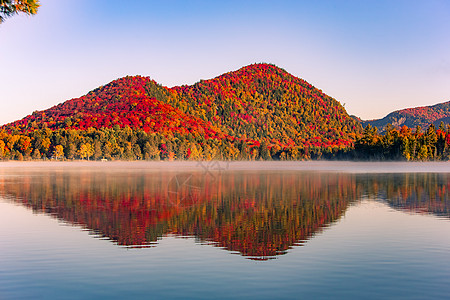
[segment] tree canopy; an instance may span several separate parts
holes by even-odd
[[[37,11],[40,6],[39,0],[0,0],[0,23],[2,23],[6,18],[14,15],[20,13],[24,13],[29,15],[33,15],[37,13]]]

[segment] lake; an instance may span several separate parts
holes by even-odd
[[[385,299],[394,298],[415,299],[448,298],[450,292],[450,163],[264,162],[4,162],[0,164],[0,299],[112,299],[135,298],[162,299],[307,299],[334,298]]]

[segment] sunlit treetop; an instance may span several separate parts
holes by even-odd
[[[29,15],[33,15],[37,13],[37,11],[40,6],[39,0],[0,0],[0,24],[7,18],[19,13],[24,13]]]

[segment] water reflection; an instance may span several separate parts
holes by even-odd
[[[359,176],[358,185],[364,186],[365,193],[372,198],[378,198],[388,203],[393,208],[404,211],[422,214],[430,214],[441,217],[450,218],[450,199],[449,195],[450,181],[450,175],[439,173],[399,173],[395,174],[374,174]]]
[[[290,247],[300,245],[327,226],[339,219],[353,202],[366,197],[386,201],[394,208],[419,213],[428,213],[449,218],[449,192],[450,176],[445,174],[362,174],[283,171],[279,172],[268,171],[188,172],[168,172],[92,170],[77,171],[49,170],[36,172],[24,170],[20,172],[4,171],[0,179],[0,195],[29,207],[36,211],[48,213],[68,223],[83,226],[98,236],[107,238],[122,246],[133,247],[148,247],[153,245],[162,237],[168,235],[195,237],[199,242],[212,244],[252,259],[265,260],[284,254]]]

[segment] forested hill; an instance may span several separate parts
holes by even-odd
[[[374,127],[377,127],[379,131],[383,131],[387,124],[390,124],[398,128],[405,126],[412,128],[419,126],[423,129],[427,129],[430,124],[434,124],[436,128],[439,127],[441,122],[445,124],[450,124],[450,101],[441,103],[431,106],[427,106],[403,109],[391,113],[381,119],[362,121],[362,125],[365,127],[369,124]]]
[[[90,92],[86,95],[79,98],[69,100],[43,111],[37,111],[21,120],[12,123],[5,126],[6,129],[18,129],[22,132],[27,132],[44,127],[52,130],[61,129],[75,129],[86,130],[90,128],[98,128],[129,127],[136,130],[142,130],[146,132],[158,132],[164,135],[175,134],[185,135],[189,133],[211,137],[224,138],[221,134],[208,123],[200,119],[184,113],[168,104],[149,96],[146,91],[148,86],[153,86],[157,89],[169,90],[159,86],[148,77],[134,76],[128,76],[113,81]]]
[[[357,134],[361,132],[361,125],[350,117],[339,102],[323,93],[305,81],[300,79],[273,65],[267,64],[254,64],[209,80],[201,81],[191,86],[174,87],[178,97],[168,97],[164,101],[185,112],[210,122],[221,129],[225,133],[238,138],[249,138],[267,142],[280,147],[306,146],[323,147],[345,145],[350,145]]]
[[[171,158],[203,158],[214,154],[202,153],[208,149],[221,159],[298,158],[319,157],[323,154],[331,155],[341,150],[350,149],[362,129],[360,123],[348,115],[341,104],[306,82],[273,65],[267,64],[253,64],[208,80],[203,80],[193,85],[167,88],[146,77],[137,76],[120,78],[79,98],[69,100],[44,111],[37,111],[21,120],[3,126],[0,138],[4,140],[6,135],[24,135],[31,139],[27,152],[37,150],[49,157],[57,145],[63,146],[65,158],[77,157],[82,145],[98,145],[95,156],[117,158],[138,159],[146,157],[145,145],[150,144],[153,153],[169,152]],[[6,141],[3,153],[26,152],[22,147]],[[41,140],[46,138],[50,141],[43,143],[50,146],[43,147]],[[104,146],[114,142],[118,145],[109,145],[105,155]]]

